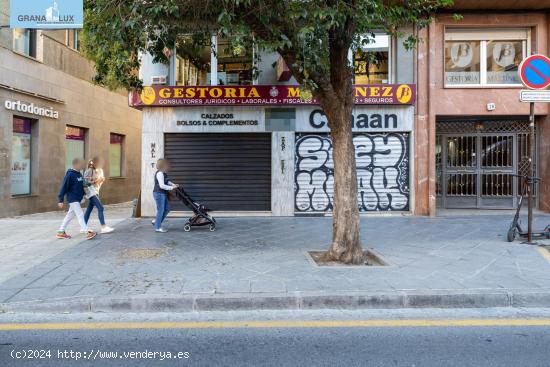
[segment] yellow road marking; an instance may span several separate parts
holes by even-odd
[[[550,262],[550,251],[547,249],[542,247],[538,247],[537,249],[540,254],[549,262]]]
[[[186,322],[89,322],[67,323],[26,323],[0,324],[0,331],[27,330],[87,330],[110,329],[216,329],[239,328],[352,328],[356,327],[365,328],[388,328],[411,327],[466,327],[497,326],[501,327],[512,326],[550,326],[550,319],[546,318],[534,319],[449,319],[429,320],[423,319],[413,320],[351,320],[329,321],[304,321],[298,320],[276,321],[240,321]]]

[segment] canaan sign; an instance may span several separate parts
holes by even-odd
[[[151,107],[216,106],[245,105],[273,105],[277,106],[294,105],[317,105],[317,100],[302,98],[299,86],[265,85],[257,85],[255,86],[147,86],[139,93],[133,90],[129,95],[129,105],[136,108]],[[382,85],[354,85],[355,105],[409,105],[414,104],[416,97],[416,88],[414,84],[386,84]]]

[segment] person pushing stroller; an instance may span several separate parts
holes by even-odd
[[[168,161],[164,159],[159,159],[156,164],[157,170],[154,177],[154,184],[153,195],[156,205],[157,212],[155,220],[152,221],[156,232],[161,233],[167,232],[167,230],[161,226],[169,212],[168,193],[179,186],[169,181],[167,173],[170,169],[170,165]]]

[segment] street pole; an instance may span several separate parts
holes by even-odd
[[[535,103],[530,101],[529,135],[530,149],[529,156],[530,154],[529,161],[530,165],[529,169],[529,173],[530,179],[527,183],[528,197],[528,238],[527,242],[532,244],[532,238],[533,232],[532,228],[533,222],[533,195],[535,180],[533,179],[535,175],[534,163],[535,151]]]

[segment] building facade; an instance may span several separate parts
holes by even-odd
[[[358,207],[362,213],[387,213],[433,215],[444,209],[510,209],[516,206],[523,183],[514,175],[529,173],[529,105],[519,101],[520,83],[517,70],[522,59],[533,53],[548,54],[550,22],[547,6],[536,1],[484,1],[456,0],[454,9],[436,15],[434,23],[418,34],[423,40],[416,51],[404,51],[401,40],[380,33],[364,48],[349,56],[354,65],[356,106],[352,117],[358,176]],[[232,50],[224,40],[213,37],[213,49],[199,53],[187,51],[183,40],[174,50],[170,66],[155,65],[145,57],[141,74],[145,83],[153,85],[140,95],[131,94],[131,103],[143,111],[142,195],[142,214],[153,215],[155,210],[151,193],[157,158],[168,158],[173,166],[171,177],[186,188],[193,197],[218,211],[257,213],[278,216],[307,215],[330,215],[332,209],[333,171],[330,135],[323,112],[314,104],[296,96],[296,84],[276,54],[262,54],[256,65],[253,56],[255,50]],[[536,206],[542,210],[550,210],[550,168],[550,133],[549,106],[539,103],[536,108],[536,173],[544,180],[536,188]],[[380,62],[372,64],[363,56],[374,52]],[[251,74],[255,66],[261,71],[256,80]],[[415,94],[411,99],[402,98],[409,89]],[[461,21],[452,16],[455,12],[462,15]]]
[[[0,217],[13,216],[57,209],[57,194],[64,174],[73,158],[80,157],[87,159],[97,156],[103,157],[105,173],[108,179],[102,190],[103,203],[115,203],[128,201],[138,196],[140,187],[141,125],[141,112],[128,107],[126,94],[112,92],[91,83],[94,74],[93,65],[79,53],[78,31],[56,30],[46,31],[1,27],[0,32],[0,183]],[[0,0],[0,25],[5,26],[9,25],[9,0]]]
[[[214,52],[206,49],[202,58],[190,58],[184,47],[175,48],[170,67],[145,61],[140,74],[146,84],[155,84],[139,94],[131,94],[131,103],[143,111],[142,194],[142,215],[154,215],[155,207],[152,195],[156,159],[168,158],[172,166],[170,178],[184,187],[194,199],[203,202],[213,210],[233,213],[260,214],[279,216],[308,215],[328,215],[332,212],[333,180],[332,145],[325,114],[315,102],[301,96],[298,87],[276,54],[262,54],[256,66],[252,57],[253,51],[228,51],[224,40],[213,38]],[[375,65],[369,64],[359,55],[354,55],[356,70],[355,92],[356,104],[352,119],[358,166],[358,204],[361,212],[388,212],[411,213],[414,207],[414,190],[411,186],[414,169],[414,146],[415,94],[413,53],[405,50],[400,42],[380,33],[370,45],[368,52],[378,52],[382,61]],[[254,65],[262,71],[255,80],[250,73]],[[174,202],[175,210],[187,210]]]
[[[519,194],[522,190],[522,181],[513,174],[529,174],[530,165],[529,120],[529,104],[520,102],[519,93],[523,88],[518,73],[519,63],[530,54],[549,54],[550,19],[548,3],[533,1],[478,1],[456,0],[454,10],[463,17],[457,22],[451,12],[438,14],[430,27],[421,33],[425,40],[418,48],[418,115],[416,127],[417,167],[416,183],[417,191],[416,214],[434,214],[440,209],[510,209],[516,207]],[[550,210],[550,149],[550,120],[548,103],[536,103],[535,122],[536,133],[534,162],[536,174],[543,179],[535,191],[537,208],[546,211]]]

